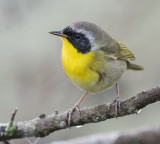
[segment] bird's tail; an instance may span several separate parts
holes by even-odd
[[[128,69],[137,70],[142,70],[145,69],[141,66],[131,63],[128,61],[127,62],[127,67]]]

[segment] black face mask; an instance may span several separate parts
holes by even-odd
[[[90,51],[91,47],[91,46],[90,42],[88,38],[86,38],[84,34],[73,31],[71,27],[66,27],[63,31],[64,34],[68,36],[67,39],[77,50],[79,52],[84,54]]]

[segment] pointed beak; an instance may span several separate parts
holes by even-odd
[[[62,37],[67,38],[68,36],[64,34],[63,35],[63,31],[50,31],[52,32],[48,32],[51,34]]]

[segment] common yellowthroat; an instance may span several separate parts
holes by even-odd
[[[120,103],[119,90],[117,82],[121,77],[124,72],[128,69],[139,70],[144,70],[141,66],[131,63],[130,60],[134,60],[135,58],[131,51],[128,49],[121,43],[115,40],[107,33],[97,25],[89,22],[81,21],[72,24],[68,26],[61,31],[54,31],[48,32],[52,34],[60,37],[63,43],[61,54],[61,58],[63,69],[67,77],[76,85],[86,92],[84,94],[80,99],[73,108],[69,110],[68,115],[68,125],[70,125],[71,120],[74,110],[79,110],[79,106],[81,102],[88,93],[95,93],[100,92],[111,87],[116,83],[117,97],[113,102],[115,105],[115,111],[117,115],[117,107],[120,107]]]

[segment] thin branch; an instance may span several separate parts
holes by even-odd
[[[96,134],[88,136],[77,138],[76,138],[69,140],[54,142],[50,143],[53,144],[160,144],[160,127],[155,127],[151,126],[153,127],[142,128],[137,130],[128,130],[124,132],[120,132],[104,133]]]
[[[123,116],[137,113],[146,106],[155,102],[160,101],[160,86],[158,86],[151,89],[149,89],[138,94],[125,101],[121,102],[121,107],[118,111],[118,113],[116,117],[115,113],[114,104],[113,106],[105,104],[99,105],[98,106],[82,108],[81,111],[81,118],[78,112],[74,112],[73,115],[71,123],[71,128],[72,126],[76,126],[83,125],[89,123],[94,123],[98,122],[117,117],[122,117]],[[8,128],[9,123],[0,123],[0,141],[2,141],[12,139],[28,137],[42,137],[46,136],[55,131],[63,129],[68,128],[66,117],[67,111],[64,112],[59,114],[56,112],[50,115],[47,115],[43,114],[37,118],[34,119],[29,121],[24,121],[14,122],[12,127],[15,127],[14,131],[8,132],[6,132],[7,126]]]
[[[18,110],[18,108],[15,108],[14,112],[12,113],[11,120],[13,122],[15,118],[15,116]]]

